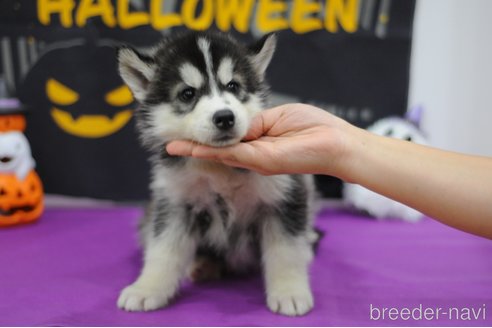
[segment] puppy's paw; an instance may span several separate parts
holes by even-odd
[[[267,304],[270,310],[273,312],[289,316],[299,316],[308,313],[313,307],[314,303],[312,294],[309,288],[293,288],[289,288],[274,290],[267,293]]]
[[[161,290],[157,288],[152,288],[136,285],[138,284],[132,284],[123,289],[120,294],[117,304],[119,308],[128,311],[150,311],[158,309],[167,305],[172,295]]]

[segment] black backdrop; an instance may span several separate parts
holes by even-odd
[[[268,72],[268,79],[272,87],[271,105],[300,101],[318,106],[362,127],[388,115],[401,115],[406,112],[414,0],[201,0],[101,1],[49,0],[27,1],[1,0],[0,5],[0,75],[11,93],[20,97],[29,107],[27,134],[37,163],[37,169],[48,193],[52,193],[120,200],[139,200],[147,197],[148,173],[147,156],[137,143],[130,110],[134,106],[121,88],[123,84],[117,75],[113,46],[121,42],[130,43],[140,47],[150,46],[162,37],[179,29],[219,28],[233,34],[244,42],[249,42],[272,30],[279,30],[278,48]],[[340,182],[331,177],[317,177],[318,186],[325,196],[340,196]],[[230,12],[236,18],[229,27],[226,20]],[[105,127],[93,132],[86,126],[99,125]],[[238,11],[227,11],[234,3],[240,6]],[[163,24],[176,25],[162,29]]]

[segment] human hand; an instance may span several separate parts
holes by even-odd
[[[198,144],[188,141],[174,141],[169,143],[166,148],[169,154],[177,156],[190,156],[203,159],[218,161],[230,166],[253,170],[265,175],[299,173],[327,174],[342,177],[344,168],[344,162],[347,153],[350,131],[353,126],[321,109],[306,104],[288,104],[261,112],[253,120],[249,130],[243,142],[230,146],[218,148]]]
[[[492,211],[490,205],[490,198],[492,182],[492,158],[469,155],[445,151],[391,138],[379,136],[358,128],[318,108],[302,104],[290,104],[263,111],[253,120],[249,132],[242,143],[222,148],[215,148],[186,141],[173,141],[168,144],[166,149],[170,155],[187,156],[218,161],[228,165],[253,170],[265,175],[295,173],[308,173],[332,175],[346,181],[359,184],[371,190],[416,209],[425,214],[453,227],[492,239]]]

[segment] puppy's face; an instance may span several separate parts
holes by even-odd
[[[162,147],[162,144],[177,139],[186,139],[213,146],[225,146],[239,142],[246,134],[252,119],[263,107],[263,98],[265,90],[264,75],[275,48],[275,35],[268,35],[252,47],[245,47],[226,35],[205,33],[190,33],[184,35],[164,40],[153,52],[144,55],[130,48],[121,48],[118,53],[120,74],[141,105],[137,111],[137,123],[144,144],[150,147]]]

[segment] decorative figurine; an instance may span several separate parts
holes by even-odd
[[[39,218],[43,211],[44,207],[44,197],[42,184],[39,177],[34,169],[35,165],[35,161],[32,157],[29,143],[23,132],[26,126],[23,107],[17,99],[7,97],[7,93],[0,80],[0,227],[8,226],[35,221]]]
[[[344,183],[344,199],[346,204],[370,215],[378,219],[394,219],[412,222],[418,221],[424,216],[421,213],[405,205],[369,190],[359,185],[347,183]],[[414,107],[407,112],[404,118],[396,117],[390,117],[379,120],[366,129],[378,135],[386,136],[425,145],[429,143],[420,128],[420,124],[423,111],[421,107]]]

